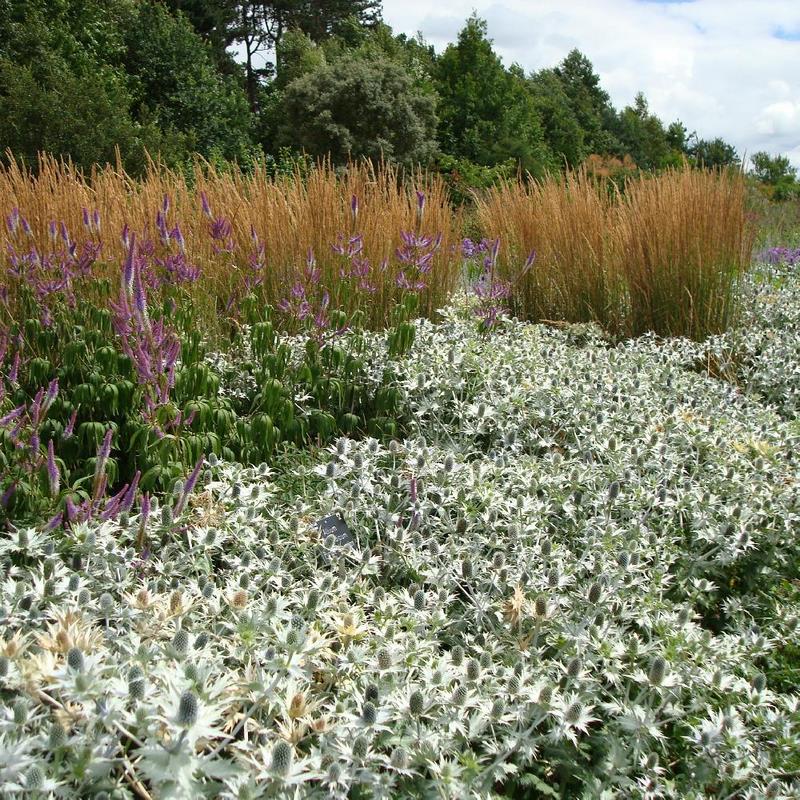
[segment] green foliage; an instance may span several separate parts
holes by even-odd
[[[580,123],[562,82],[554,70],[544,69],[532,76],[530,82],[536,108],[541,120],[544,136],[549,147],[559,161],[569,167],[576,167],[581,163],[587,154],[585,131],[581,127]]]
[[[787,156],[780,155],[771,156],[766,152],[760,151],[753,154],[750,159],[752,164],[754,176],[760,181],[768,184],[775,185],[787,180],[794,181],[797,175],[797,168],[793,167]]]
[[[740,160],[735,148],[721,138],[717,137],[713,140],[697,139],[689,146],[688,151],[697,166],[709,168],[721,168],[738,165]]]
[[[671,152],[666,132],[660,119],[649,111],[647,100],[641,92],[636,95],[634,106],[628,106],[620,114],[619,136],[625,152],[629,154],[640,168],[648,170],[656,170],[671,164]]]
[[[387,59],[366,60],[355,55],[347,55],[297,79],[287,86],[283,96],[284,120],[279,137],[281,144],[299,146],[314,156],[330,154],[335,163],[343,163],[349,159],[365,157],[377,161],[381,159],[401,164],[426,163],[434,153],[436,117],[433,98],[413,87],[410,77],[400,65]]]
[[[253,154],[250,133],[251,121],[245,97],[234,76],[223,76],[217,72],[209,50],[183,17],[173,18],[161,5],[142,3],[137,6],[136,14],[126,28],[124,66],[129,77],[136,119],[149,119],[162,130],[170,132],[180,144],[178,154],[185,159],[195,152],[205,155],[219,155],[226,159],[248,160]]]
[[[770,156],[766,151],[755,152],[751,157],[754,178],[764,184],[769,198],[777,202],[794,200],[800,198],[800,183],[797,179],[797,168],[792,166],[787,156],[780,155]]]
[[[292,30],[285,34],[277,45],[276,50],[277,72],[273,87],[278,90],[282,90],[293,81],[324,66],[326,62],[325,54],[322,48],[316,45],[306,34],[298,30]]]
[[[487,37],[486,22],[473,15],[459,34],[457,45],[450,44],[438,61],[436,72],[436,88],[440,98],[439,108],[440,122],[439,128],[440,144],[445,153],[490,167],[512,157],[523,169],[539,176],[553,165],[552,155],[547,147],[532,93],[519,68],[505,69]]]
[[[129,113],[131,101],[123,78],[116,70],[89,62],[77,69],[54,56],[34,67],[0,59],[0,148],[9,150],[28,165],[35,167],[40,151],[71,159],[76,165],[89,169],[95,164],[114,163],[117,147],[124,163],[136,173],[143,166],[145,148],[157,151],[163,142],[162,134],[151,123],[139,124],[132,119]]]
[[[595,73],[591,60],[577,49],[573,49],[567,56],[554,70],[555,75],[561,80],[563,89],[570,101],[571,107],[584,134],[585,145],[589,153],[606,154],[621,154],[621,145],[616,136],[617,120],[607,92],[601,88],[599,76]]]
[[[249,114],[235,75],[223,76],[217,72],[211,53],[185,19],[171,17],[162,5],[151,2],[133,3],[123,0],[101,3],[66,0],[55,5],[41,2],[23,3],[13,0],[0,39],[0,145],[35,166],[39,150],[71,158],[75,164],[88,170],[95,164],[114,162],[118,147],[125,168],[137,174],[145,168],[145,150],[160,154],[169,165],[187,164],[195,152],[211,157],[248,159],[252,151]]]
[[[333,35],[346,32],[354,22],[359,26],[368,26],[376,24],[380,20],[381,4],[380,0],[313,0],[279,0],[279,2],[262,3],[267,9],[267,16],[278,22],[284,30],[298,29],[315,42],[320,42]]]
[[[463,158],[459,158],[445,154],[440,154],[436,161],[436,168],[443,176],[449,189],[451,200],[458,205],[471,202],[474,192],[489,188],[515,176],[519,167],[513,158],[492,166],[484,166]]]

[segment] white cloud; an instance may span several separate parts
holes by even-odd
[[[786,153],[800,166],[800,85],[795,78],[800,72],[800,41],[776,37],[777,31],[800,31],[800,4],[795,0],[699,0],[692,2],[661,2],[632,0],[440,0],[384,0],[384,18],[397,32],[422,33],[439,51],[455,38],[473,9],[486,20],[496,49],[507,64],[517,62],[529,71],[555,65],[575,46],[589,57],[617,108],[632,103],[637,91],[644,91],[652,109],[667,123],[677,118],[702,137],[722,136],[743,154],[763,150]]]

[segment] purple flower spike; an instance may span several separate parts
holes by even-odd
[[[18,228],[19,221],[20,217],[19,209],[15,206],[6,218],[6,222],[8,230],[11,235],[15,235]]]
[[[351,215],[354,226],[358,216],[359,208],[359,204],[358,197],[354,194],[351,198],[350,206],[351,210]]]
[[[536,251],[532,250],[529,255],[523,267],[523,275],[527,273],[532,268],[536,258]]]
[[[66,440],[72,437],[77,418],[78,411],[77,407],[72,413],[62,435],[62,439]]]
[[[91,225],[89,212],[87,208],[83,206],[82,211],[82,217],[84,226],[91,231]]]
[[[123,231],[123,240],[128,250],[123,267],[123,283],[127,292],[131,290],[133,285],[134,267],[135,233],[128,234],[127,224]]]
[[[426,201],[426,196],[422,191],[416,190],[417,206],[417,217],[418,223],[421,222],[424,212]]]
[[[48,521],[43,530],[47,533],[54,531],[56,529],[62,524],[64,516],[64,512],[59,512],[55,515]]]
[[[94,475],[95,485],[99,482],[100,477],[104,474],[105,468],[110,454],[113,434],[113,429],[108,427],[103,441],[99,447],[95,465],[95,471]]]
[[[170,208],[170,200],[169,195],[165,194],[163,198],[162,205],[162,210],[165,215],[167,214]]]
[[[200,195],[201,201],[202,211],[210,220],[213,216],[207,196],[205,192],[201,191]]]
[[[122,512],[126,512],[130,511],[134,501],[138,487],[139,482],[141,475],[141,471],[137,470],[131,483],[126,492],[121,504],[120,509]]]
[[[93,222],[95,230],[99,235],[101,227],[100,221],[101,221],[99,210],[96,209],[93,213]]]
[[[32,237],[33,233],[30,225],[25,217],[20,217],[20,222],[22,229],[27,236]]]
[[[151,507],[149,493],[145,493],[142,497],[141,501],[140,520],[139,530],[140,532],[140,539],[143,540],[146,530]]]
[[[197,462],[187,480],[182,493],[175,507],[173,512],[176,517],[182,513],[187,500],[194,488],[199,478],[200,473],[205,460],[204,453]]]
[[[56,463],[53,442],[52,438],[48,443],[47,466],[47,470],[51,497],[56,497],[59,491],[60,479],[60,475],[58,467]]]
[[[59,385],[58,378],[51,381],[48,387],[46,395],[45,394],[42,410],[43,414],[47,412],[58,395],[59,389]]]
[[[17,482],[12,482],[7,488],[0,497],[0,507],[4,508],[4,509],[8,507],[8,505],[16,491],[17,486]]]
[[[58,228],[57,224],[55,220],[51,220],[48,227],[50,239],[54,244],[56,240],[58,233]]]

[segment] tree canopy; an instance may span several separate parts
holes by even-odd
[[[443,170],[461,197],[465,186],[482,185],[520,169],[537,175],[590,163],[625,163],[625,169],[657,170],[683,163],[714,168],[740,164],[735,148],[721,138],[700,138],[679,120],[661,121],[642,92],[621,110],[615,109],[588,55],[574,48],[558,64],[527,75],[519,65],[505,65],[493,45],[486,22],[473,14],[453,42],[439,54],[420,36],[397,35],[382,20],[379,0],[56,0],[0,0],[0,147],[34,166],[40,150],[67,157],[85,169],[120,158],[133,173],[145,168],[148,153],[181,168],[197,154],[220,161],[234,159],[243,164],[263,154],[329,155],[338,163],[354,157],[381,158],[403,164],[419,163]],[[796,174],[787,158],[757,152],[751,159],[753,176],[778,194],[796,185]]]

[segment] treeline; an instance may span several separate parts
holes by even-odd
[[[126,169],[135,175],[145,170],[149,152],[173,168],[191,164],[196,153],[218,164],[235,158],[241,165],[264,155],[278,168],[299,158],[329,155],[335,164],[362,157],[435,167],[447,176],[455,195],[521,169],[536,175],[584,163],[602,174],[659,169],[684,162],[715,167],[740,163],[736,149],[722,139],[701,139],[678,120],[666,124],[651,112],[643,93],[621,111],[614,108],[588,57],[574,49],[557,66],[529,74],[516,64],[506,68],[493,48],[484,20],[470,17],[455,42],[439,54],[420,37],[397,36],[381,19],[381,3],[374,0],[278,0],[272,3],[225,0],[0,0],[0,149],[35,166],[38,151],[69,157],[82,168],[115,160],[118,151]],[[765,177],[784,188],[796,186],[790,164],[758,153]]]

